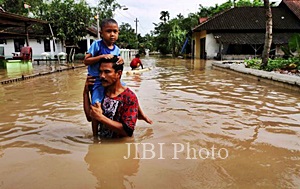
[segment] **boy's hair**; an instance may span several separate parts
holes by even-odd
[[[135,55],[136,58],[140,58],[140,55],[138,54]]]
[[[114,57],[110,59],[102,58],[100,60],[100,64],[103,63],[113,63],[113,66],[112,67],[115,71],[116,72],[119,70],[123,71],[124,66],[123,65],[125,64],[117,64],[118,59],[119,60],[118,56],[115,55]]]
[[[100,27],[102,30],[104,26],[105,28],[105,25],[110,24],[114,24],[118,25],[117,21],[111,18],[106,18],[108,19],[103,19],[100,25]]]

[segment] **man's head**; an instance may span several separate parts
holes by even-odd
[[[113,85],[114,85],[120,81],[123,70],[123,64],[117,64],[118,58],[119,57],[115,56],[111,59],[106,59],[104,58],[100,59],[100,78],[103,86],[106,87]]]
[[[117,41],[119,33],[119,29],[118,24],[114,19],[108,18],[110,19],[103,19],[100,26],[101,30],[100,33],[101,37],[107,45],[111,45],[115,43]]]
[[[140,58],[140,54],[136,54],[135,56],[136,58]]]

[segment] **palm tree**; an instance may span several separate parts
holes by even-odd
[[[270,50],[272,42],[272,14],[271,7],[269,1],[270,0],[264,0],[264,4],[266,19],[266,26],[265,41],[264,48],[262,54],[262,63],[261,67],[264,68],[267,66],[269,57]]]
[[[161,13],[160,20],[164,21],[165,24],[168,19],[169,21],[170,15],[168,11],[161,11],[160,15]]]

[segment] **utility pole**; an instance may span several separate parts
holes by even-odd
[[[138,47],[138,43],[139,45],[138,38],[137,28],[139,20],[136,18],[134,22],[136,22],[136,35],[137,45],[137,49]]]
[[[137,28],[139,20],[136,18],[137,19],[133,22],[136,22],[136,38],[137,36]]]

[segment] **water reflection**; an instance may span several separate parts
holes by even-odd
[[[88,152],[84,159],[88,165],[88,170],[97,178],[98,182],[96,188],[116,188],[120,189],[127,188],[135,188],[135,186],[128,178],[138,172],[139,164],[139,159],[135,159],[136,153],[137,153],[135,148],[128,148],[124,141],[103,141],[102,139],[101,144],[90,144],[88,148]],[[133,142],[131,139],[126,142]],[[131,158],[123,158],[128,156]]]

